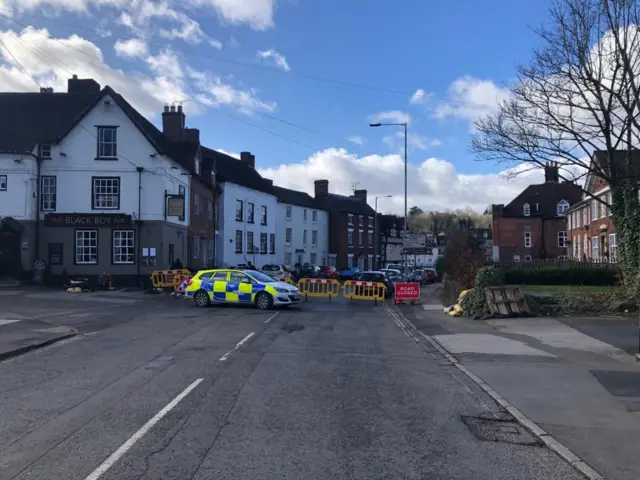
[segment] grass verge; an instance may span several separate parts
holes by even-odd
[[[554,285],[524,285],[520,288],[526,293],[532,294],[539,293],[544,293],[555,294],[559,293],[568,294],[573,294],[606,293],[615,293],[618,287],[614,286],[596,286]]]

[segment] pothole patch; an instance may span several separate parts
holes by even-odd
[[[295,331],[300,331],[304,329],[304,325],[294,324],[287,324],[280,328],[286,332],[291,333]]]
[[[483,416],[469,416],[461,415],[461,419],[473,434],[477,438],[482,441],[486,441],[502,443],[506,443],[529,446],[536,446],[540,447],[544,446],[543,442],[520,425],[510,416],[495,417]]]

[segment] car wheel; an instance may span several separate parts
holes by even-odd
[[[261,292],[256,295],[255,303],[258,309],[263,310],[267,310],[272,308],[273,304],[273,299],[269,293],[265,292]]]
[[[202,308],[207,307],[210,305],[210,300],[209,296],[207,292],[203,290],[198,290],[194,295],[194,301],[196,305],[197,306]]]

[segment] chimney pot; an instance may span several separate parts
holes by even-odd
[[[178,105],[177,108],[177,112],[182,112],[183,107],[181,106],[183,105]]]
[[[163,132],[171,141],[178,142],[188,139],[185,129],[185,114],[181,111],[176,111],[176,107],[173,105],[169,107],[165,105],[162,115],[163,128]],[[198,136],[199,138],[199,131]]]
[[[164,112],[167,113],[169,112],[169,105],[165,104],[164,108]]]
[[[170,109],[170,113],[171,111],[172,113],[176,111],[175,105],[171,105]]]
[[[251,152],[246,151],[240,153],[241,158],[240,159],[242,162],[246,164],[250,167],[255,169],[255,156],[251,154]]]

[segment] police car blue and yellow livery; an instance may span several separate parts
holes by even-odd
[[[196,305],[203,308],[213,303],[222,303],[253,304],[262,309],[268,309],[277,306],[290,305],[300,303],[301,297],[299,290],[294,286],[283,282],[279,282],[260,272],[250,270],[215,269],[200,271],[189,281],[185,296],[193,298]]]

